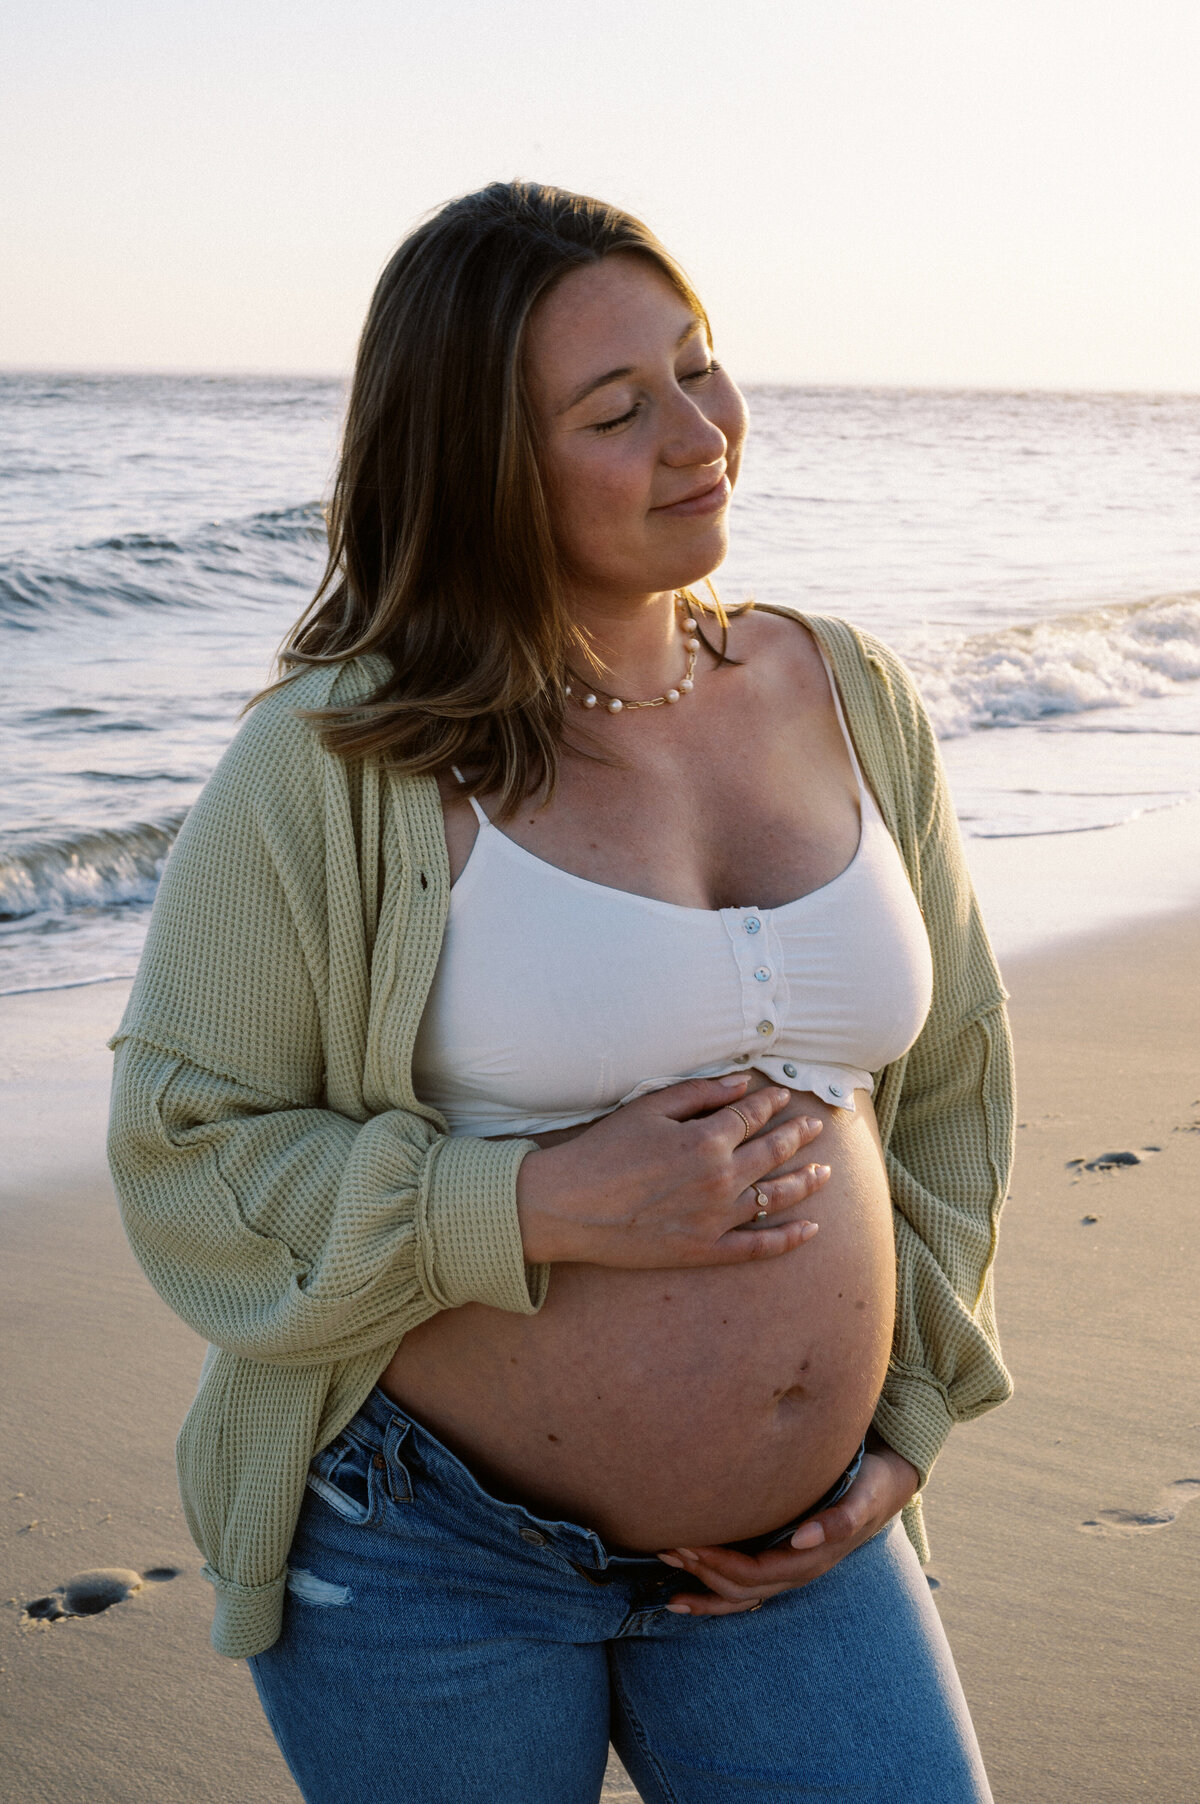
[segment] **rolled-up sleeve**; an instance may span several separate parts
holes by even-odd
[[[526,1314],[538,1309],[547,1273],[523,1260],[516,1202],[516,1172],[532,1142],[451,1141],[422,1118],[397,1108],[357,1122],[324,1107],[297,1107],[130,1036],[117,1047],[109,1133],[109,1159],[130,1244],[154,1286],[177,1314],[213,1344],[259,1361],[322,1364],[388,1345],[413,1321],[471,1300]]]
[[[934,980],[930,1014],[906,1061],[885,1157],[893,1206],[897,1263],[897,1309],[891,1362],[875,1418],[878,1433],[917,1468],[923,1485],[951,1427],[1006,1402],[1014,1387],[1002,1357],[994,1307],[993,1270],[1001,1211],[1007,1194],[1013,1155],[1015,1103],[1013,1060],[1005,993],[971,882],[937,742],[909,675],[893,654],[886,654],[890,683],[909,753],[921,903],[932,948]]]
[[[524,1261],[515,1194],[518,1168],[534,1142],[450,1138],[422,1105],[383,1107],[389,1080],[367,1024],[383,984],[397,1016],[412,1017],[402,988],[436,961],[442,922],[410,849],[398,850],[386,934],[374,945],[363,898],[361,775],[324,751],[285,691],[253,710],[186,820],[167,862],[130,1001],[116,1036],[108,1143],[110,1166],[129,1240],[152,1283],[172,1308],[215,1346],[262,1363],[327,1365],[394,1344],[417,1320],[470,1301],[527,1314],[541,1306],[549,1273]]]
[[[1003,1006],[996,1006],[941,1044],[923,1072],[921,1058],[905,1093],[886,1159],[894,1213],[897,1265],[897,1313],[891,1361],[874,1423],[883,1438],[917,1468],[923,1485],[951,1427],[1001,1404],[1012,1394],[1012,1382],[1002,1359],[994,1309],[992,1271],[1000,1214],[1008,1182],[1007,1119],[1011,1089],[1011,1050]]]

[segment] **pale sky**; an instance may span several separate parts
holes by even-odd
[[[0,367],[346,371],[374,279],[395,243],[428,208],[492,179],[524,176],[593,192],[642,214],[687,267],[714,318],[718,352],[741,380],[1200,391],[1200,3],[1184,0],[514,0],[7,0],[0,9]]]

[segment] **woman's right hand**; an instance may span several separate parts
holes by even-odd
[[[788,1089],[767,1086],[746,1094],[749,1074],[689,1080],[646,1095],[526,1156],[518,1171],[517,1202],[525,1255],[530,1263],[582,1262],[636,1269],[722,1265],[780,1256],[816,1234],[816,1223],[801,1221],[773,1224],[769,1216],[791,1209],[826,1183],[829,1167],[812,1165],[783,1173],[779,1170],[820,1132],[821,1121],[795,1117],[771,1127],[772,1118],[793,1099]],[[764,1193],[769,1219],[749,1232],[760,1207],[755,1185]]]

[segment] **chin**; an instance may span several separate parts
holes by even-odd
[[[711,524],[704,533],[696,533],[690,543],[676,543],[668,549],[661,544],[647,548],[642,556],[632,555],[621,565],[602,565],[599,560],[581,560],[574,568],[575,579],[582,587],[598,592],[629,594],[653,594],[666,593],[699,585],[723,564],[728,550],[728,534],[723,525],[715,529]]]
[[[697,534],[697,543],[686,548],[681,547],[672,557],[655,559],[653,563],[654,576],[650,587],[656,591],[674,590],[696,586],[717,570],[724,561],[728,551],[728,534],[723,526],[718,530],[709,529],[703,536]]]
[[[674,590],[697,587],[718,570],[725,559],[728,549],[728,542],[724,542],[710,556],[689,562],[686,566],[681,565],[677,573],[661,584],[661,588]]]

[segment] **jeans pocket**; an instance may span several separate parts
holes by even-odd
[[[307,1486],[349,1524],[365,1525],[373,1520],[379,1509],[375,1451],[344,1431],[313,1458],[307,1476]]]

